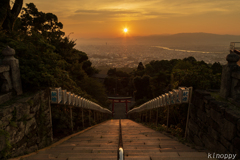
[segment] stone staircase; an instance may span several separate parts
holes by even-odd
[[[93,127],[89,129],[82,131],[74,136],[56,145],[56,144],[32,154],[25,156],[16,158],[11,160],[80,160],[117,160],[119,135],[119,120],[109,120]],[[121,120],[122,132],[123,145],[125,160],[193,160],[202,160],[207,159],[207,153],[203,152],[199,152],[168,137],[158,132],[143,126],[142,125],[128,119],[123,119],[125,120]]]

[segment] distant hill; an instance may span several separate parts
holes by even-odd
[[[102,38],[84,39],[80,39],[78,40],[79,44],[90,44],[94,45],[97,44],[102,45],[106,45],[106,41],[109,45],[114,44],[145,44],[149,45],[170,44],[176,45],[177,44],[190,44],[211,45],[229,45],[231,41],[232,42],[240,42],[240,35],[223,35],[207,33],[177,33],[179,34],[167,35],[158,35],[142,36],[128,37],[123,39],[122,37],[114,38],[108,38],[100,39]]]
[[[216,44],[223,45],[227,43],[228,44],[231,42],[240,42],[240,35],[222,35],[207,33],[178,33],[180,34],[166,35],[155,35],[140,37],[134,37],[135,40],[142,42],[150,42],[151,44],[160,43],[182,43],[180,44],[186,43],[190,43],[195,44],[193,43],[204,44]]]

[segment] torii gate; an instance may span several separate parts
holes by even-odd
[[[126,105],[126,114],[128,111],[128,104],[126,104],[131,102],[130,99],[131,101],[132,97],[108,97],[108,99],[112,101],[112,116],[113,118],[114,107],[114,103],[125,103]]]

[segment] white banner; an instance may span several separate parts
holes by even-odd
[[[79,101],[79,107],[82,107],[82,97],[80,95],[79,98],[80,96]]]
[[[160,107],[159,102],[159,97],[156,97],[156,108]]]
[[[163,106],[162,97],[163,96],[159,96],[159,104],[161,108]]]
[[[56,90],[52,90],[51,93],[51,103],[57,103],[58,98],[57,94],[58,95]]]
[[[67,92],[67,104],[70,105],[71,105],[71,92]]]
[[[75,94],[71,94],[71,103],[72,101],[71,105],[75,105]]]
[[[162,98],[163,106],[166,106],[166,98],[164,94],[163,93]]]
[[[170,103],[171,104],[175,104],[175,98],[174,100],[175,95],[174,92],[170,91],[169,90]]]
[[[51,90],[51,103],[60,103],[62,100],[62,94],[61,87],[58,88],[52,89]]]
[[[75,99],[75,106],[78,106],[78,101],[79,103],[78,97],[76,94]]]
[[[64,104],[66,104],[67,100],[67,91],[66,90],[62,90],[62,99],[61,103]]]
[[[181,99],[179,95],[179,90],[173,89],[173,91],[175,94],[175,104],[180,104],[180,101]]]
[[[188,103],[189,99],[189,88],[185,88],[181,87],[182,88],[179,88],[181,92],[182,96],[181,101],[183,103]]]
[[[166,105],[170,105],[170,102],[169,93],[165,93]]]

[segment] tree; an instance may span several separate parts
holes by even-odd
[[[108,76],[116,76],[116,68],[110,68],[107,73]]]
[[[144,66],[143,66],[142,62],[140,62],[137,68],[138,71],[140,71],[144,70]]]
[[[23,4],[23,0],[15,0],[15,2],[12,9],[11,10],[10,4],[10,0],[1,0],[0,3],[0,29],[1,27],[9,33],[11,33],[13,29],[14,25],[15,22],[21,10]]]
[[[21,17],[21,21],[22,29],[25,33],[30,33],[33,31],[37,32],[43,35],[45,39],[47,39],[51,44],[55,45],[55,43],[59,43],[62,39],[65,34],[61,29],[63,28],[63,24],[60,22],[58,22],[58,19],[56,15],[52,13],[47,13],[39,12],[35,5],[32,3],[30,3],[25,5],[27,5],[26,9],[24,6]]]
[[[146,75],[145,74],[142,78],[138,76],[133,79],[134,86],[136,91],[135,94],[135,100],[143,99],[144,97],[148,98],[152,98],[152,96],[150,88],[150,76]]]
[[[182,59],[184,60],[182,61],[187,61],[193,64],[193,63],[197,62],[195,58],[191,56],[187,58]]]
[[[215,74],[220,73],[221,75],[222,71],[222,66],[219,62],[215,62],[211,67],[211,68],[213,72],[213,74]]]

